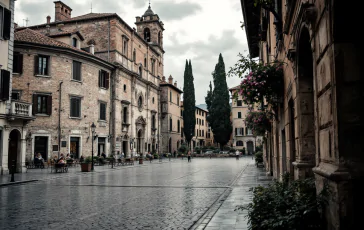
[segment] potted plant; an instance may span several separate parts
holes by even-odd
[[[80,164],[81,168],[81,172],[90,172],[91,170],[91,163],[92,161],[90,156],[86,157],[84,161],[81,163]]]

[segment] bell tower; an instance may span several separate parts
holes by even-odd
[[[162,51],[163,51],[163,37],[164,25],[162,21],[160,19],[158,15],[153,12],[149,3],[148,9],[146,11],[141,17],[137,15],[135,24],[137,27],[137,31],[138,35],[151,45],[157,47]]]

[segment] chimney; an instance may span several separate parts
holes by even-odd
[[[92,44],[91,43],[90,48],[89,50],[91,54],[94,54],[94,44]]]
[[[71,13],[72,9],[61,1],[56,1],[54,2],[55,6],[55,21],[62,21],[67,20],[71,18]]]
[[[166,77],[164,75],[162,78],[162,81],[166,81]]]
[[[46,18],[47,20],[47,24],[50,24],[51,16],[48,15]]]
[[[168,83],[171,84],[173,84],[173,77],[170,75],[168,79]]]
[[[177,81],[175,81],[174,86],[177,87]]]
[[[48,23],[46,26],[46,35],[50,35],[50,26]]]
[[[18,25],[17,23],[14,23],[14,27],[15,29],[19,26]]]

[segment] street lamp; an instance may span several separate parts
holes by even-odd
[[[94,171],[94,140],[96,125],[95,126],[94,121],[91,126],[92,138],[92,160],[91,171]]]

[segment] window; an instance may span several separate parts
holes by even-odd
[[[125,106],[123,109],[123,124],[127,124],[128,122],[128,108]]]
[[[144,67],[147,68],[147,58],[144,58]]]
[[[77,48],[77,38],[72,38],[72,46]]]
[[[177,94],[177,106],[179,106],[180,102],[179,96]]]
[[[43,94],[33,94],[33,106],[32,110],[34,115],[36,114],[40,114],[51,115],[52,109],[52,97],[51,95]]]
[[[183,126],[181,129],[181,136],[183,139],[184,134],[183,130]]]
[[[22,74],[23,70],[23,54],[21,54],[18,52],[14,52],[13,61],[13,73],[15,73]]]
[[[180,130],[180,120],[178,120],[177,123],[177,131],[179,134]]]
[[[35,56],[35,75],[45,75],[45,76],[49,75],[49,56],[39,55],[37,56]]]
[[[81,81],[81,69],[82,63],[77,61],[73,61],[73,70],[72,79],[77,81]]]
[[[202,120],[202,125],[204,125],[204,120]]]
[[[235,136],[243,136],[244,134],[244,128],[235,128]]]
[[[196,136],[198,136],[198,129],[196,129]]]
[[[108,89],[109,87],[109,73],[103,70],[99,70],[99,87],[102,88]],[[125,86],[124,84],[124,88],[126,88]],[[125,92],[125,89],[124,90]]]
[[[243,141],[240,140],[236,142],[236,146],[244,146]]]
[[[138,108],[141,110],[143,107],[143,101],[142,96],[139,96],[138,101]]]
[[[196,110],[196,114],[198,115],[198,110]]]
[[[140,65],[139,68],[139,76],[142,77],[142,65]]]
[[[169,126],[170,130],[171,132],[172,130],[172,118],[170,118]]]
[[[242,100],[238,100],[237,102],[237,106],[242,106]]]
[[[155,75],[155,59],[152,59],[151,62],[151,67],[152,69],[151,70],[153,75]]]
[[[170,91],[170,102],[172,102],[172,91]]]
[[[1,69],[0,72],[0,100],[4,100],[5,101],[9,99],[10,95],[10,71],[6,71],[8,70]]]
[[[106,112],[107,104],[103,102],[101,102],[99,103],[100,107],[99,105],[100,109],[99,120],[106,121]]]
[[[135,63],[136,59],[136,49],[134,49],[133,54],[133,60]]]
[[[252,130],[250,129],[246,129],[247,131],[247,135],[252,135]]]
[[[161,35],[162,37],[161,31],[159,31],[158,36],[158,45],[161,46],[162,45],[161,42]]]
[[[123,38],[123,53],[127,58],[128,54],[127,56],[128,52],[128,40],[125,38]]]
[[[204,130],[202,130],[202,135],[204,138]]]
[[[20,100],[21,98],[21,92],[20,91],[12,90],[12,92],[11,96],[12,100]]]
[[[152,115],[152,129],[155,129],[156,127],[156,120],[155,115]]]
[[[70,102],[70,117],[79,118],[81,117],[81,98],[79,97],[71,97]]]
[[[149,28],[145,28],[144,31],[144,39],[146,42],[150,42],[150,29]]]
[[[241,112],[238,112],[238,118],[241,118]]]
[[[126,92],[127,88],[126,84],[124,84],[123,87],[124,92]]]
[[[5,39],[3,40],[8,40],[10,39],[11,23],[11,11],[8,9],[7,9],[0,5],[0,38]]]
[[[199,130],[199,136],[203,136],[201,134],[201,130]]]

